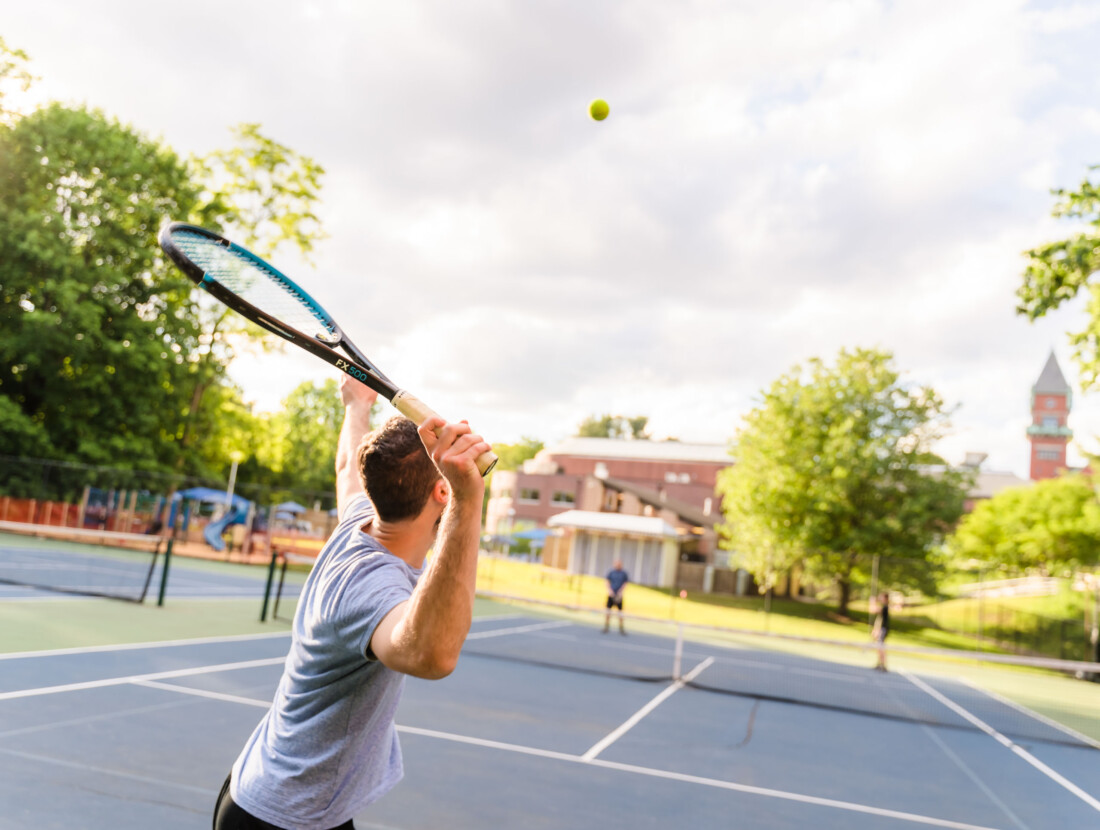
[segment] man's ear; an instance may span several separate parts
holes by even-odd
[[[449,486],[445,478],[440,478],[434,484],[432,492],[432,498],[438,503],[444,505],[449,501],[450,493]]]

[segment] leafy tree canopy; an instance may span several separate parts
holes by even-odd
[[[1080,229],[1063,239],[1043,245],[1026,252],[1027,262],[1022,284],[1017,293],[1019,301],[1017,311],[1033,321],[1077,296],[1083,290],[1088,292],[1088,321],[1084,329],[1070,335],[1085,388],[1095,388],[1100,379],[1100,284],[1093,279],[1100,267],[1100,185],[1087,176],[1076,190],[1055,190],[1054,216],[1073,220]]]
[[[578,427],[577,436],[586,437],[649,439],[646,429],[648,422],[648,416],[636,416],[630,417],[619,415],[604,414],[599,416],[587,416]]]
[[[164,260],[155,233],[166,219],[184,219],[216,229],[248,228],[247,242],[266,252],[285,242],[308,252],[321,233],[313,207],[319,197],[321,166],[262,134],[257,124],[237,128],[238,147],[183,161],[172,150],[96,110],[50,104],[22,117],[3,108],[5,90],[31,82],[25,55],[0,43],[0,455],[29,455],[96,464],[123,463],[143,469],[171,469],[185,474],[216,475],[228,470],[230,447],[242,447],[251,416],[225,371],[244,328]]]
[[[0,394],[18,406],[21,416],[10,421],[36,424],[48,437],[49,455],[98,462],[125,458],[136,464],[161,464],[173,457],[170,436],[180,417],[179,396],[187,391],[187,362],[202,346],[188,283],[164,264],[153,239],[164,216],[191,214],[197,206],[198,192],[179,157],[97,112],[50,105],[0,130],[0,331]],[[23,443],[7,421],[0,425],[0,450],[18,455]]]
[[[533,458],[544,448],[543,442],[526,436],[521,438],[519,443],[513,444],[492,444],[492,451],[498,456],[499,460],[494,470],[515,470],[520,468],[526,460]]]
[[[8,47],[4,39],[0,36],[0,124],[10,124],[18,115],[6,107],[4,99],[6,93],[13,88],[23,91],[27,91],[37,79],[28,69],[29,57],[24,51]]]
[[[852,585],[868,583],[874,555],[881,555],[884,583],[927,584],[933,547],[960,516],[965,491],[963,475],[948,469],[928,448],[946,426],[944,404],[931,388],[903,386],[888,353],[861,349],[841,352],[832,366],[816,358],[780,377],[763,395],[762,403],[749,413],[733,444],[734,464],[719,475],[718,488],[724,499],[723,545],[737,552],[741,563],[765,589],[774,584],[775,576],[798,564],[811,581],[838,585],[841,613],[846,613]]]
[[[1100,565],[1100,506],[1093,479],[1083,475],[1068,475],[1005,490],[980,503],[962,521],[949,541],[949,549],[962,563],[1017,573],[1035,571],[1058,575],[1072,572],[1080,567]]]
[[[324,170],[316,161],[263,134],[258,123],[243,123],[231,129],[237,142],[232,146],[192,160],[197,180],[204,182],[204,201],[220,208],[222,225],[231,230],[234,240],[262,256],[271,257],[284,242],[307,255],[324,235],[315,210]]]

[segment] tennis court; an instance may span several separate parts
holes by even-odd
[[[607,827],[914,828],[1056,828],[1100,826],[1100,750],[1090,738],[977,693],[970,685],[909,669],[883,674],[789,653],[749,656],[733,644],[689,642],[680,651],[686,682],[662,679],[669,639],[643,629],[607,634],[582,619],[480,600],[468,647],[454,675],[440,682],[409,680],[398,718],[405,756],[406,780],[356,820],[361,828]],[[0,655],[0,827],[183,828],[207,826],[214,798],[228,767],[274,692],[289,639],[286,623],[275,621],[268,633],[145,644]],[[850,701],[876,696],[901,700],[901,713],[860,713],[857,708],[701,688],[710,669],[723,665],[749,675],[796,676],[800,696]],[[907,685],[946,710],[938,723],[928,716],[904,716],[917,698]],[[1007,738],[994,724],[1029,736]]]

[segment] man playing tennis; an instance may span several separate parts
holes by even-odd
[[[346,407],[336,460],[339,524],[324,547],[306,583],[295,616],[290,650],[272,706],[248,739],[219,796],[214,816],[214,829],[350,830],[354,816],[400,781],[403,770],[394,717],[406,674],[435,680],[453,672],[471,622],[484,485],[474,460],[490,448],[468,425],[431,417],[418,427],[399,416],[370,433],[370,410],[377,393],[344,375],[340,392]],[[435,549],[430,564],[423,566],[429,549]]]

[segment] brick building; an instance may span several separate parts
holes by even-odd
[[[684,581],[685,569],[706,567],[707,578],[721,576],[728,554],[718,551],[717,524],[722,520],[720,498],[715,491],[718,473],[733,463],[726,446],[654,441],[573,437],[544,450],[517,471],[498,471],[492,477],[485,527],[489,534],[506,536],[516,531],[534,528],[551,530],[542,553],[542,563],[574,573],[604,575],[615,559],[622,559],[635,582],[666,587]],[[1067,448],[1072,433],[1067,423],[1073,395],[1052,352],[1031,393],[1032,424],[1026,429],[1031,448],[1031,481],[1054,477],[1068,471]],[[1012,473],[984,470],[984,453],[969,453],[962,467],[974,475],[965,510],[1007,488],[1030,484]],[[706,580],[699,586],[710,591]]]
[[[682,560],[711,562],[717,549],[716,523],[720,520],[720,500],[715,491],[718,472],[732,463],[726,446],[677,442],[573,437],[544,450],[517,471],[498,471],[492,477],[486,520],[487,533],[505,535],[522,528],[548,528],[556,530],[543,552],[543,562],[576,573],[605,574],[613,560],[619,557],[640,584],[669,585],[675,580],[676,563]]]

